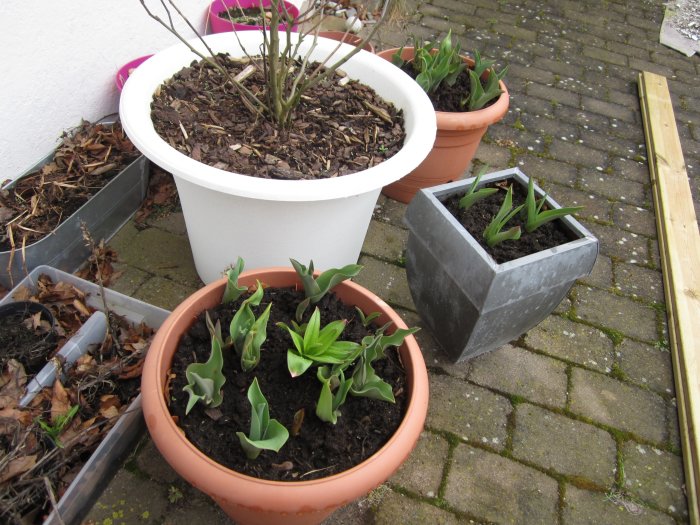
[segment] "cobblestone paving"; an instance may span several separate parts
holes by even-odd
[[[442,37],[450,27],[466,51],[476,49],[510,68],[506,80],[512,97],[507,119],[491,128],[477,153],[477,164],[487,164],[494,170],[518,165],[562,203],[586,205],[578,218],[601,239],[601,252],[592,275],[576,284],[560,307],[540,325],[503,348],[458,366],[446,360],[426,328],[417,334],[430,370],[431,400],[427,425],[413,456],[395,476],[369,496],[330,517],[326,524],[480,523],[547,524],[680,524],[688,520],[658,249],[636,81],[641,69],[667,76],[697,208],[700,212],[700,108],[698,92],[699,57],[687,58],[657,43],[664,8],[660,0],[513,1],[509,0],[406,0],[409,15],[382,32],[378,48],[406,44],[406,36]],[[180,479],[162,460],[146,437],[94,508],[89,518],[98,523],[229,523],[219,510]],[[180,216],[153,220],[145,231],[128,225],[111,244],[122,257],[123,275],[114,288],[170,309],[198,286]],[[357,280],[393,304],[411,324],[421,324],[413,306],[401,262],[407,234],[401,220],[405,206],[381,197],[360,259],[367,269]]]

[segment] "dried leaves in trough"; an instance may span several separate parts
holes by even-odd
[[[128,139],[119,124],[96,124],[85,122],[64,135],[61,143],[55,151],[54,158],[39,170],[20,179],[9,189],[0,190],[0,250],[5,251],[21,248],[39,240],[56,228],[125,167],[140,154]]]
[[[26,409],[18,406],[28,379],[21,363],[12,359],[0,373],[0,523],[41,523],[51,509],[50,490],[57,501],[91,453],[138,393],[139,379],[143,362],[153,330],[143,325],[133,327],[120,317],[110,314],[111,331],[102,346],[81,357],[73,367],[66,371],[67,379],[41,391]],[[64,282],[54,283],[46,276],[41,276],[34,294],[25,289],[15,298],[36,300],[49,307],[56,318],[60,348],[82,325],[92,312],[82,291]]]
[[[338,74],[308,91],[297,108],[290,128],[282,132],[263,118],[257,118],[243,107],[237,95],[229,88],[218,70],[206,63],[195,63],[179,72],[159,89],[152,104],[152,119],[159,134],[177,150],[201,162],[221,169],[258,177],[279,179],[330,178],[370,168],[392,156],[402,147],[405,135],[402,114],[377,96],[373,90]],[[255,72],[244,80],[245,86],[263,100],[265,96],[262,65],[256,60]],[[222,55],[222,61],[234,77],[249,64],[247,59],[233,59]]]

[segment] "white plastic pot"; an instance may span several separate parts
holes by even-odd
[[[241,255],[249,269],[286,265],[290,257],[306,262],[312,259],[318,270],[356,262],[381,188],[408,174],[426,157],[433,145],[436,129],[435,113],[427,96],[417,84],[397,68],[388,66],[385,60],[362,50],[341,68],[351,77],[373,88],[378,94],[404,112],[406,137],[403,149],[387,161],[366,170],[332,179],[288,181],[264,179],[224,171],[201,163],[175,150],[155,132],[149,111],[153,93],[160,84],[197,58],[183,43],[158,53],[133,72],[121,95],[120,114],[122,125],[130,139],[144,155],[174,176],[180,198],[197,271],[205,284],[213,281]],[[223,33],[204,37],[214,52],[227,52],[234,56],[244,56],[233,33]],[[238,32],[241,44],[252,55],[258,54],[263,33],[255,31]],[[338,42],[320,38],[311,59],[323,60],[334,50]],[[301,46],[302,53],[312,44],[310,37]],[[348,45],[342,45],[338,55],[353,49]],[[193,41],[193,45],[201,49],[201,43]],[[291,37],[295,42],[299,36],[292,33]]]

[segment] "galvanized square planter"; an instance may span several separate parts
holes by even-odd
[[[446,353],[455,361],[463,361],[499,347],[524,333],[542,321],[563,299],[576,280],[591,273],[598,251],[598,240],[570,215],[561,220],[577,239],[562,245],[498,265],[440,202],[451,195],[465,193],[474,179],[467,179],[421,190],[410,203],[404,219],[410,231],[406,259],[407,276],[412,297],[420,315]],[[529,178],[516,168],[482,176],[480,186],[509,178],[527,188]],[[554,209],[561,206],[547,196],[547,204]],[[537,198],[545,193],[535,184]]]

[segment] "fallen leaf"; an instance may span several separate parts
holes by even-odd
[[[71,406],[69,399],[68,394],[60,380],[55,380],[53,387],[53,394],[51,402],[51,420],[52,424],[56,424],[58,416],[63,416],[70,410]]]
[[[36,465],[37,455],[31,455],[29,456],[21,456],[10,461],[6,469],[0,472],[0,483],[3,483],[30,470]]]

